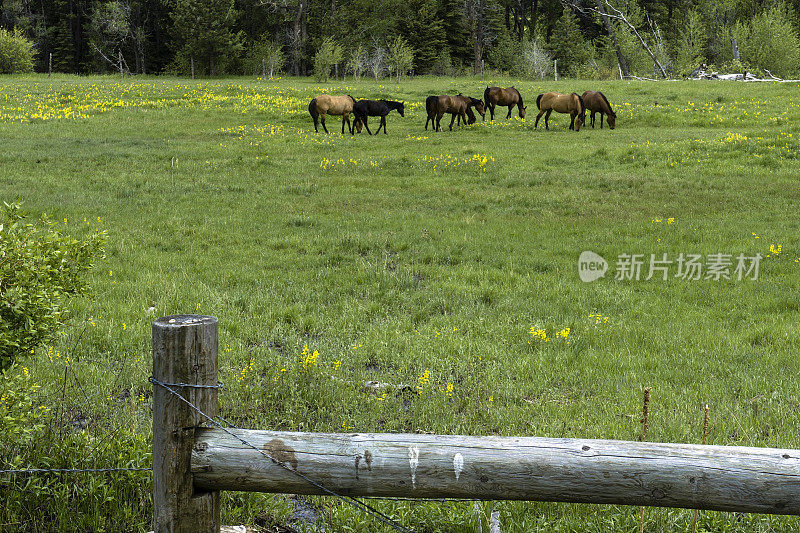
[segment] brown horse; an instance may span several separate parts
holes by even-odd
[[[508,106],[508,112],[507,119],[510,118],[514,106],[518,107],[519,118],[524,118],[526,114],[526,107],[524,106],[522,97],[518,90],[512,86],[511,88],[487,87],[484,93],[484,100],[490,112],[490,120],[493,120],[496,106]]]
[[[352,136],[354,128],[360,133],[362,130],[362,125],[360,121],[356,119],[352,125],[349,116],[353,109],[355,101],[353,97],[349,95],[332,96],[327,94],[323,94],[311,100],[308,107],[310,113],[314,123],[315,131],[318,132],[318,118],[321,118],[321,122],[325,133],[329,133],[326,127],[325,120],[327,114],[342,116],[342,135],[344,133],[345,121]]]
[[[550,93],[540,94],[537,98],[537,106],[540,110],[535,122],[535,128],[538,126],[538,122],[542,115],[546,113],[545,118],[546,129],[549,129],[548,119],[553,110],[562,113],[569,113],[571,116],[571,123],[569,129],[579,131],[585,120],[585,109],[583,101],[581,97],[575,93],[567,94],[563,94],[555,92],[548,92]]]
[[[595,120],[595,113],[600,112],[600,127],[602,130],[603,124],[603,114],[607,115],[607,125],[613,130],[615,126],[616,115],[606,97],[601,92],[587,91],[583,93],[582,98],[587,110],[591,111],[590,120],[592,128],[594,128]]]
[[[429,97],[426,101],[426,106],[428,113],[428,120],[434,119],[435,131],[441,131],[440,123],[442,116],[446,113],[450,113],[452,117],[449,128],[451,132],[454,122],[458,116],[460,126],[462,119],[465,124],[473,124],[476,120],[474,114],[471,110],[472,105],[485,118],[485,111],[483,101],[459,94],[455,96],[441,95],[437,97]]]

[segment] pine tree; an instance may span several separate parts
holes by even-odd
[[[224,71],[225,63],[238,55],[242,48],[242,33],[234,33],[234,23],[236,16],[233,0],[177,0],[172,15],[180,48],[177,59],[185,64],[191,58],[195,58],[195,64],[207,67],[207,72],[212,76]]]
[[[424,73],[430,72],[439,58],[442,51],[447,45],[443,23],[439,15],[439,2],[435,0],[409,0],[402,15],[402,20],[400,24],[401,32],[414,52],[414,67],[417,72]]]
[[[550,41],[546,47],[557,62],[559,72],[574,76],[588,59],[586,42],[580,32],[577,18],[569,7],[565,7],[560,18],[556,21]]]

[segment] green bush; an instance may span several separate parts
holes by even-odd
[[[397,36],[394,40],[390,42],[387,48],[387,61],[390,72],[395,75],[398,82],[400,81],[401,77],[413,68],[415,54],[414,50],[403,37]]]
[[[32,72],[34,63],[33,43],[29,40],[18,30],[10,31],[0,28],[0,74],[12,74]]]
[[[696,10],[690,10],[686,15],[685,20],[675,44],[675,57],[673,70],[676,75],[683,77],[687,76],[701,65],[705,60],[703,53],[706,47],[707,41],[707,37],[700,12]]]
[[[322,42],[314,58],[314,72],[315,76],[318,81],[326,81],[330,78],[331,70],[334,66],[342,62],[344,53],[342,46],[337,43],[330,37],[326,37]]]
[[[20,356],[31,352],[40,344],[53,336],[63,323],[65,307],[69,296],[86,293],[85,273],[92,267],[93,260],[104,257],[105,231],[96,231],[81,240],[62,234],[58,224],[44,215],[34,222],[29,222],[22,213],[18,202],[10,204],[5,203],[0,211],[0,370],[7,368]]]
[[[245,66],[247,74],[262,75],[262,65],[266,71],[267,76],[271,78],[276,76],[282,70],[286,63],[287,57],[280,43],[272,40],[267,36],[257,41],[250,46]]]
[[[784,5],[777,5],[755,17],[745,24],[738,22],[731,32],[738,44],[742,63],[747,66],[750,70],[761,69],[769,70],[773,75],[780,77],[793,77],[800,68],[800,38],[797,31],[791,23],[792,19]]]

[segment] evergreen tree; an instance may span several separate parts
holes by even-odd
[[[183,64],[184,69],[190,58],[194,58],[196,67],[201,66],[201,71],[205,71],[212,76],[224,72],[226,63],[237,56],[242,49],[242,34],[234,31],[234,23],[236,16],[233,0],[176,0],[174,9],[171,13],[178,42],[178,54],[175,61]]]
[[[577,18],[570,8],[564,7],[561,17],[556,21],[551,38],[547,46],[548,51],[557,62],[559,72],[570,75],[575,75],[580,68],[584,66],[588,59],[587,44],[579,30]]]
[[[435,0],[408,0],[405,5],[400,26],[402,35],[414,51],[414,60],[415,70],[421,73],[427,73],[432,71],[436,62],[440,57],[441,51],[447,46],[443,24],[439,14],[439,2]]]

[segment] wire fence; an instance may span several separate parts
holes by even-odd
[[[265,450],[261,449],[229,430],[245,429],[232,424],[221,416],[213,417],[203,411],[179,393],[177,389],[193,388],[204,389],[221,389],[225,386],[221,381],[214,385],[200,385],[184,383],[165,383],[151,376],[149,380],[154,386],[163,388],[186,404],[211,424],[231,436],[245,446],[253,450],[276,465],[297,476],[326,494],[336,498],[373,517],[393,529],[402,533],[416,533],[411,529],[407,528],[369,504],[352,497],[339,494],[293,468],[269,455]],[[152,467],[112,467],[79,468],[28,468],[0,469],[0,475],[58,475],[77,474],[98,475],[116,473],[140,473],[144,472],[153,473]],[[365,498],[372,499],[407,501],[420,501],[412,498]],[[76,385],[85,392],[76,375],[73,374]],[[66,386],[68,365],[65,369],[64,390]],[[468,501],[466,500],[441,499],[440,501]]]

